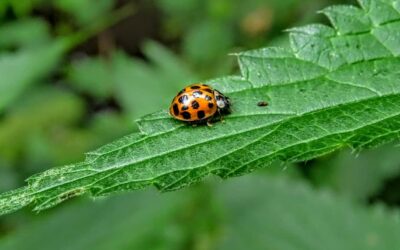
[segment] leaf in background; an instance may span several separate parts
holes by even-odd
[[[112,76],[113,64],[105,59],[98,57],[100,58],[86,58],[72,63],[70,67],[67,71],[67,77],[70,84],[75,88],[82,92],[87,93],[91,95],[97,99],[103,99],[108,98],[114,94],[114,88]]]
[[[400,249],[400,225],[399,216],[381,207],[376,207],[368,209],[353,204],[347,200],[339,198],[327,192],[316,192],[302,182],[291,182],[283,178],[276,178],[244,177],[237,180],[230,181],[220,189],[218,199],[224,202],[226,214],[226,223],[218,249],[222,250],[229,249],[298,250],[334,250],[338,249],[345,250],[386,250]]]
[[[364,250],[368,249],[391,250],[400,247],[398,236],[400,232],[400,222],[397,215],[381,207],[370,209],[355,205],[348,200],[335,196],[331,193],[312,190],[309,186],[301,182],[290,180],[281,176],[250,176],[225,182],[218,185],[213,185],[216,189],[212,197],[207,199],[218,205],[219,216],[224,215],[223,219],[211,217],[205,210],[213,210],[210,206],[200,207],[195,202],[195,193],[186,191],[156,196],[154,192],[145,192],[141,191],[91,203],[78,202],[62,207],[55,213],[51,213],[0,240],[0,249],[11,249],[85,249],[122,249],[255,249],[304,250],[323,249]],[[219,223],[217,231],[210,229],[201,229],[201,222],[211,221]],[[206,240],[201,238],[201,230],[208,230],[213,238]],[[68,244],[61,244],[64,240],[68,238]]]
[[[16,250],[31,249],[52,250],[56,249],[65,250],[83,250],[96,248],[97,250],[120,249],[181,249],[186,241],[186,233],[178,223],[178,218],[183,211],[184,205],[189,199],[187,193],[177,193],[160,196],[152,192],[138,192],[134,194],[119,196],[109,200],[100,200],[95,203],[79,202],[63,208],[52,214],[21,228],[7,237],[0,239],[0,249],[5,250],[9,249]]]
[[[164,79],[166,82],[163,84],[167,85],[171,85],[174,87],[181,86],[180,83],[184,81],[196,81],[192,78],[197,78],[194,74],[182,60],[175,54],[166,47],[154,41],[148,41],[144,44],[143,49],[144,53],[153,65],[154,70],[156,70],[160,79]]]
[[[92,23],[96,21],[96,19],[101,19],[105,15],[111,11],[114,3],[114,1],[110,0],[55,0],[53,4],[58,8],[68,13],[73,16],[76,21],[81,25],[87,25]]]
[[[185,16],[186,14],[186,17],[190,17],[190,15],[195,13],[197,9],[197,11],[204,5],[204,1],[198,0],[189,0],[182,2],[173,1],[165,0],[156,0],[158,6],[164,11],[170,15],[175,15],[178,17]]]
[[[0,114],[6,108],[14,102],[16,98],[32,85],[50,73],[54,69],[58,62],[66,51],[68,47],[67,40],[60,39],[41,47],[30,50],[23,50],[13,53],[4,53],[0,54]]]
[[[189,32],[185,37],[183,45],[183,53],[187,58],[190,61],[197,65],[197,68],[201,66],[214,73],[219,73],[226,74],[229,70],[231,65],[229,61],[226,60],[226,55],[233,46],[233,37],[234,33],[232,28],[228,25],[220,22],[215,22],[205,20],[205,21],[197,23],[197,25],[191,27]],[[210,69],[209,65],[213,65],[215,67]],[[227,65],[223,65],[223,62],[228,62]]]
[[[50,74],[64,54],[70,49],[85,41],[85,40],[116,22],[131,14],[133,11],[132,5],[127,5],[107,15],[104,15],[82,28],[82,30],[65,37],[56,39],[49,43],[37,48],[28,50],[22,49],[14,53],[6,53],[0,54],[0,113],[18,97],[23,92],[31,85],[38,82],[42,78]],[[17,2],[25,3],[26,1],[19,1]]]
[[[2,161],[0,161],[0,191],[3,192],[4,192],[13,188],[17,188],[18,186],[18,178],[16,174],[9,165],[5,163]]]
[[[0,48],[9,48],[22,47],[26,49],[37,48],[41,46],[50,42],[49,28],[46,22],[41,19],[35,18],[31,18],[27,19],[23,19],[11,23],[5,24],[0,27]]]
[[[316,184],[323,187],[329,187],[344,195],[348,195],[353,198],[360,201],[366,201],[367,198],[380,190],[387,179],[400,174],[400,161],[399,148],[392,145],[388,145],[379,148],[362,152],[356,156],[348,151],[341,152],[328,160],[321,159],[322,161],[317,163],[317,166],[313,167],[311,171]]]
[[[45,1],[43,0],[31,0],[27,1],[13,0],[2,0],[0,4],[0,14],[5,14],[1,12],[1,8],[4,8],[4,12],[9,6],[17,16],[22,17],[26,16],[31,12],[34,7]]]
[[[8,161],[14,163],[21,160],[21,153],[29,143],[30,137],[36,133],[50,133],[60,127],[77,123],[83,117],[85,110],[83,102],[76,96],[70,93],[55,88],[43,87],[30,92],[29,94],[23,95],[19,103],[15,104],[0,122],[0,158]]]
[[[132,131],[134,126],[130,120],[126,119],[126,117],[121,115],[118,113],[110,111],[104,111],[102,112],[98,112],[91,120],[89,124],[89,130],[93,132],[97,137],[101,137],[102,142],[113,140],[122,136],[130,131]]]
[[[269,48],[241,53],[238,55],[242,76],[220,78],[209,83],[229,96],[233,102],[233,113],[227,117],[225,123],[219,123],[212,127],[200,126],[194,128],[172,119],[166,110],[144,117],[139,122],[141,133],[128,136],[87,154],[87,161],[49,170],[29,178],[27,187],[0,195],[0,214],[11,212],[29,204],[35,204],[35,210],[41,210],[55,205],[71,197],[87,193],[93,196],[101,196],[119,191],[137,189],[152,185],[164,191],[178,189],[196,182],[211,174],[225,178],[241,175],[269,165],[278,160],[287,162],[304,161],[326,154],[347,146],[359,150],[395,140],[399,137],[400,95],[400,64],[398,44],[400,40],[400,14],[393,16],[393,12],[388,12],[386,3],[375,1],[373,7],[365,6],[363,10],[353,7],[332,7],[323,11],[330,17],[335,29],[322,25],[312,25],[291,30],[291,50]],[[268,101],[269,107],[257,107],[258,101]],[[349,15],[358,20],[346,25]]]

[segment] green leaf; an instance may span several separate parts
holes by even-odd
[[[66,52],[87,39],[92,35],[97,33],[114,23],[132,13],[133,9],[131,5],[127,5],[103,17],[95,22],[93,22],[82,30],[73,34],[53,40],[47,43],[41,44],[41,46],[27,49],[25,48],[13,53],[4,53],[0,54],[0,113],[6,108],[12,104],[17,97],[32,85],[48,75],[55,68],[62,57]],[[13,40],[21,39],[20,31],[13,34],[8,39]],[[16,1],[16,3],[23,3],[27,2]],[[7,38],[3,43],[7,44]],[[39,30],[44,27],[39,27]],[[34,25],[30,27],[36,27]]]
[[[0,191],[3,192],[12,188],[13,187],[17,187],[18,178],[16,174],[13,170],[12,168],[2,161],[0,163]]]
[[[68,44],[67,40],[59,39],[39,48],[27,50],[23,50],[13,53],[6,53],[0,54],[0,113],[7,107],[21,94],[32,85],[47,75],[56,65],[68,48]]]
[[[67,73],[68,79],[71,85],[75,88],[82,92],[91,94],[98,99],[104,99],[109,97],[114,93],[113,86],[112,75],[111,75],[113,64],[107,61],[102,58],[85,58],[74,63],[70,66]]]
[[[382,12],[381,17],[388,16],[382,24],[369,26],[369,32],[359,32],[358,25],[352,24],[354,32],[349,29],[343,34],[339,19],[348,17],[352,10],[328,11],[337,29],[322,25],[311,25],[291,30],[291,49],[267,48],[238,54],[242,76],[219,78],[208,83],[229,96],[233,103],[233,113],[226,117],[225,123],[217,123],[212,127],[202,126],[192,127],[172,119],[165,110],[144,117],[138,121],[141,133],[128,136],[88,154],[86,161],[50,170],[29,178],[27,187],[17,193],[17,197],[11,192],[0,196],[0,214],[7,213],[29,204],[35,205],[35,210],[41,210],[55,205],[71,197],[83,194],[100,196],[119,191],[137,189],[152,185],[164,191],[178,189],[198,181],[211,174],[226,178],[244,174],[266,166],[277,160],[288,162],[308,160],[344,147],[351,147],[356,150],[371,147],[397,139],[400,133],[400,83],[400,60],[397,56],[400,52],[400,13],[395,20],[381,6],[386,4],[379,1],[373,1],[369,8],[355,11],[354,16],[358,19],[361,10],[375,25],[375,12]],[[268,101],[268,107],[257,107],[258,101]]]
[[[61,247],[61,249],[88,249],[94,246],[98,249],[183,249],[186,233],[178,223],[178,219],[183,211],[184,206],[190,199],[188,193],[171,193],[170,195],[160,196],[153,192],[137,192],[132,194],[115,197],[109,200],[100,200],[94,203],[78,202],[62,208],[58,211],[31,223],[26,223],[7,237],[0,239],[0,249],[38,249],[47,250],[60,249],[60,243],[68,238],[68,246]]]
[[[29,15],[33,9],[39,5],[43,2],[45,1],[41,0],[32,0],[28,1],[10,0],[5,0],[1,2],[0,7],[5,9],[4,12],[7,8],[11,8],[15,14],[19,17],[24,17]],[[5,13],[1,13],[2,11],[0,10],[0,14],[4,14]]]
[[[85,110],[84,105],[78,97],[70,93],[53,88],[48,88],[42,87],[30,92],[29,95],[23,95],[20,101],[11,108],[9,113],[6,114],[0,123],[0,158],[5,161],[22,163],[21,153],[25,148],[33,135],[41,131],[48,132],[57,128],[77,123],[83,117]],[[59,133],[58,137],[62,137]],[[59,113],[61,109],[63,112]]]
[[[233,31],[231,27],[227,27],[224,23],[218,22],[214,22],[205,20],[205,21],[200,22],[196,25],[191,26],[190,32],[185,36],[184,45],[183,43],[184,50],[184,54],[192,61],[200,65],[206,65],[206,63],[212,63],[212,61],[220,59],[222,53],[227,53],[232,46],[233,38]],[[205,47],[202,49],[198,49],[203,46]]]
[[[18,46],[26,48],[32,48],[39,47],[49,42],[50,38],[49,29],[48,24],[44,20],[36,18],[31,18],[27,19],[24,19],[0,26],[0,47],[10,48],[14,48]]]
[[[392,177],[400,174],[400,161],[399,148],[389,144],[389,145],[375,149],[361,152],[357,157],[348,150],[340,152],[332,158],[327,159],[322,159],[323,161],[317,163],[317,166],[312,168],[312,172],[313,178],[318,186],[328,187],[343,195],[349,196],[353,199],[366,202],[369,197],[379,191],[384,186],[384,181]]]
[[[305,183],[289,181],[285,178],[257,177],[245,177],[238,180],[232,181],[221,188],[217,198],[224,202],[226,214],[223,236],[218,249],[260,249],[267,250],[271,249],[290,250],[317,250],[321,249],[330,250],[338,249],[347,250],[383,250],[400,249],[400,222],[398,214],[389,211],[383,207],[375,207],[369,209],[356,205],[348,200],[335,196],[331,192],[313,190]]]
[[[78,23],[82,25],[87,25],[91,23],[96,21],[96,19],[101,19],[105,15],[112,10],[113,4],[113,0],[102,0],[98,1],[90,0],[54,0],[54,5],[61,10],[66,12],[73,16]]]

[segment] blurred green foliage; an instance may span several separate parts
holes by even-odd
[[[318,21],[315,11],[331,4],[354,2],[334,0],[248,0],[188,0],[182,1],[160,0],[148,1],[76,0],[32,1],[6,0],[0,2],[0,192],[21,186],[26,177],[48,168],[81,160],[84,153],[137,129],[133,121],[140,116],[168,106],[177,89],[189,83],[237,71],[235,60],[229,53],[269,45],[285,46],[289,41],[281,30],[300,24]],[[322,249],[314,246],[325,244],[326,249],[391,249],[383,244],[397,244],[395,234],[399,232],[399,225],[387,210],[375,208],[375,202],[386,204],[385,195],[399,193],[400,167],[398,147],[392,145],[361,153],[341,152],[309,162],[291,166],[274,166],[255,177],[248,177],[227,183],[211,180],[191,189],[169,194],[157,194],[153,192],[137,192],[95,202],[78,200],[39,215],[24,211],[0,219],[0,249],[244,249]],[[133,5],[135,10],[125,17],[115,14],[126,5]],[[391,200],[390,204],[396,212],[400,200]],[[92,29],[96,24],[104,28],[100,30]]]

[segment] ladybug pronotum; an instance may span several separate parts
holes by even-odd
[[[220,92],[205,84],[193,84],[186,87],[175,96],[170,106],[169,112],[173,118],[194,124],[205,123],[209,124],[218,115],[222,120],[222,115],[225,114],[230,113],[230,108],[231,104],[229,98],[225,96]]]

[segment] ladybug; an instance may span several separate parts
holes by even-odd
[[[207,123],[210,127],[210,123],[218,114],[222,121],[222,114],[226,114],[230,113],[230,108],[231,104],[230,99],[217,90],[214,89],[208,85],[199,83],[200,84],[193,84],[186,87],[175,96],[170,106],[169,111],[171,116],[175,119],[195,124]]]

